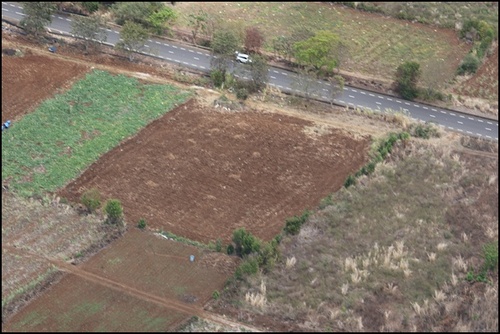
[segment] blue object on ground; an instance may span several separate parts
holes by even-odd
[[[55,53],[57,50],[58,49],[54,46],[52,46],[48,48],[49,51],[53,53]]]
[[[9,121],[8,119],[6,122],[2,124],[2,132],[4,129],[8,129],[11,123],[10,119]]]

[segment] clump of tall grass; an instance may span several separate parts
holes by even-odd
[[[266,293],[266,286],[264,280],[261,280],[260,289],[260,291],[253,293],[248,291],[245,295],[245,300],[251,305],[255,307],[261,308],[261,309],[265,307],[267,302]]]

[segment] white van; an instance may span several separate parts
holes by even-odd
[[[240,54],[237,50],[235,53],[236,57],[236,60],[241,63],[250,63],[252,62],[249,56],[249,55],[241,53]]]

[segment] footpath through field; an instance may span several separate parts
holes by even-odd
[[[187,305],[172,299],[162,298],[137,289],[108,278],[85,271],[73,264],[56,259],[47,257],[31,252],[25,251],[31,256],[48,261],[62,271],[73,274],[91,282],[101,285],[146,301],[180,312],[184,313],[190,316],[195,316],[226,326],[244,329],[253,332],[261,332],[258,328],[235,322],[210,312],[206,311],[201,308]],[[18,250],[9,245],[3,245],[4,249]]]

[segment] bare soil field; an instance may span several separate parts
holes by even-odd
[[[2,123],[8,120],[14,121],[23,115],[32,111],[39,103],[70,86],[75,81],[84,76],[90,69],[91,67],[55,58],[46,57],[27,50],[24,54],[17,56],[7,56],[2,53]],[[5,51],[4,41],[2,37],[2,47]]]
[[[133,225],[143,217],[152,229],[163,230],[195,240],[207,243],[220,238],[228,243],[234,230],[243,226],[261,239],[268,241],[281,231],[287,217],[300,214],[304,209],[316,206],[322,198],[341,187],[349,173],[360,168],[366,161],[369,137],[356,139],[341,130],[317,127],[311,122],[272,113],[250,111],[236,112],[219,112],[214,108],[203,107],[193,101],[181,106],[149,125],[133,139],[123,143],[105,155],[89,168],[76,180],[72,182],[59,192],[60,196],[76,202],[85,189],[97,188],[105,198],[118,198],[122,202],[127,220]]]
[[[192,315],[212,317],[203,313],[202,307],[211,297],[213,291],[222,289],[225,280],[235,268],[238,263],[238,258],[228,256],[221,253],[204,252],[195,247],[182,244],[151,233],[132,229],[125,236],[81,266],[75,266],[56,260],[49,261],[69,274],[40,297],[12,317],[3,329],[5,331],[19,330],[40,331],[52,330],[83,331],[163,331],[172,330]],[[190,262],[190,255],[195,255],[194,261]]]

